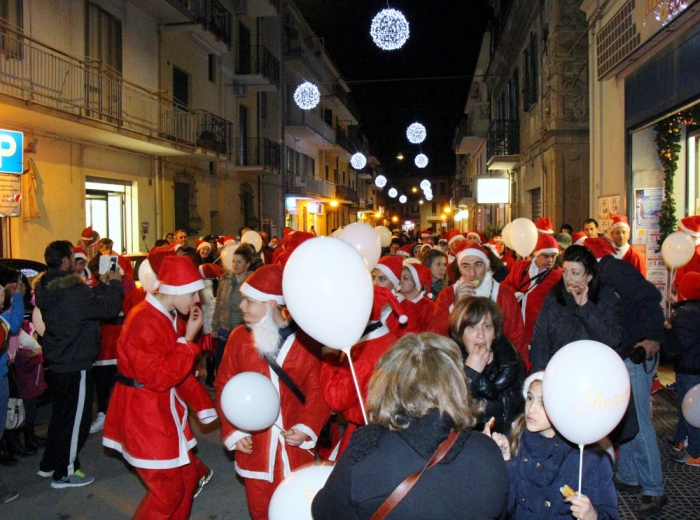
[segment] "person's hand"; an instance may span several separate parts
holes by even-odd
[[[647,354],[646,359],[649,359],[655,356],[659,351],[660,347],[660,343],[656,341],[648,340],[643,341],[639,342],[635,345],[635,348],[639,346],[643,347]]]
[[[26,286],[21,280],[16,283],[11,284],[7,284],[7,288],[13,295],[17,293],[24,297],[26,293]]]
[[[307,434],[300,430],[296,428],[292,428],[281,434],[285,439],[286,444],[290,446],[300,446],[308,438]]]
[[[321,356],[322,358],[326,356],[327,355],[331,355],[337,358],[340,355],[341,351],[324,345],[321,349]]]
[[[506,436],[502,434],[498,433],[492,433],[491,437],[496,443],[500,449],[504,459],[506,461],[510,460],[511,455],[510,448],[510,444]]]
[[[195,305],[191,305],[186,328],[185,340],[192,342],[203,325],[203,314],[201,309]]]
[[[471,282],[468,282],[460,278],[455,284],[455,300],[458,301],[464,298],[474,296],[476,289],[475,285]]]
[[[481,374],[490,361],[491,357],[491,350],[489,346],[485,345],[476,345],[469,353],[465,361],[465,365],[477,372]]]
[[[571,293],[575,300],[578,306],[584,306],[588,301],[588,296],[589,288],[587,283],[581,282],[576,282],[571,285]]]
[[[592,505],[589,498],[583,494],[578,499],[578,495],[573,497],[569,497],[565,499],[566,502],[571,504],[571,511],[574,518],[585,520],[597,520],[597,513],[595,509]]]
[[[253,444],[251,436],[247,436],[237,441],[235,449],[243,453],[247,454],[251,454],[253,450]]]

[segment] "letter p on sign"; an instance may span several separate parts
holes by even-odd
[[[23,133],[0,129],[0,173],[22,174],[23,170],[23,153],[24,149],[23,142]]]

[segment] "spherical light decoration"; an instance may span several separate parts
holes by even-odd
[[[401,195],[399,198],[399,202],[403,204],[404,203],[406,203],[407,199],[408,198],[404,195]]]
[[[387,181],[386,177],[382,175],[378,175],[375,179],[375,185],[380,188],[382,188],[386,185]]]
[[[424,179],[419,185],[422,190],[428,190],[431,188],[431,184],[429,180],[425,179]]]
[[[401,48],[405,43],[409,36],[409,25],[405,17],[400,11],[392,9],[384,9],[376,15],[372,21],[370,32],[374,42],[377,46],[384,50],[393,50]]]
[[[358,152],[351,157],[351,165],[357,170],[359,170],[365,167],[367,162],[366,158],[362,153]]]
[[[425,195],[426,200],[430,201],[434,198],[433,197],[432,193],[428,194]]]
[[[294,101],[302,110],[310,110],[317,106],[321,97],[319,89],[313,84],[309,82],[305,82],[297,87],[294,93]]]
[[[420,168],[424,168],[426,167],[428,163],[428,159],[426,155],[424,154],[418,154],[415,158],[414,162],[416,166]]]
[[[424,191],[424,195],[431,195],[432,197],[432,193],[433,194],[431,189],[429,189]]]
[[[406,134],[408,139],[410,143],[417,144],[422,143],[425,139],[427,135],[426,128],[421,124],[416,122],[410,125],[407,129]]]
[[[398,191],[394,188],[391,188],[388,192],[389,197],[394,198],[398,195]]]

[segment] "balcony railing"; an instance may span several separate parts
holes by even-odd
[[[279,87],[280,83],[280,64],[278,59],[265,47],[261,45],[248,48],[239,47],[236,56],[236,69],[235,74],[242,75],[258,74],[269,80],[275,86]]]
[[[286,190],[288,194],[305,195],[314,195],[326,198],[331,198],[335,197],[336,191],[336,186],[332,183],[309,176],[288,175],[286,183]]]
[[[334,129],[324,122],[322,118],[312,111],[303,110],[290,106],[287,107],[285,120],[285,124],[289,126],[304,126],[310,129],[327,141],[331,143],[335,143],[335,133]]]
[[[357,206],[359,199],[356,190],[347,186],[341,185],[336,185],[336,192],[335,196],[338,200],[351,203]]]
[[[490,159],[494,156],[510,156],[519,154],[519,120],[493,119],[489,127],[487,137],[487,158]]]
[[[282,51],[283,56],[289,58],[303,59],[305,66],[310,72],[314,74],[321,83],[325,84],[332,83],[331,72],[323,61],[322,57],[325,53],[323,40],[315,37],[306,37],[308,38],[298,39],[288,38],[284,40]]]
[[[227,45],[229,51],[232,46],[232,15],[219,0],[190,0],[189,8],[195,15],[197,22],[201,23],[203,28],[213,34],[218,42],[220,41]]]
[[[336,135],[336,139],[335,143],[340,146],[348,152],[353,153],[355,150],[351,143],[347,133],[344,128],[338,126],[335,130]]]
[[[232,146],[232,123],[214,114],[201,110],[194,111],[197,117],[197,127],[198,131],[197,140],[197,147],[203,148],[223,155],[231,155]]]
[[[236,140],[236,152],[235,165],[242,166],[258,167],[264,170],[274,172],[279,172],[280,168],[280,145],[266,138],[260,137],[245,138],[239,137]]]

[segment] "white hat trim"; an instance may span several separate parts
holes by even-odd
[[[173,295],[181,295],[196,292],[200,290],[205,288],[204,281],[200,279],[187,284],[179,286],[168,285],[161,283],[158,288],[158,292],[162,294]]]
[[[537,256],[541,254],[559,254],[559,249],[557,248],[544,248],[542,249],[534,252],[532,255]]]
[[[394,288],[397,288],[400,282],[400,281],[395,275],[389,267],[383,264],[379,263],[380,264],[377,264],[375,268],[383,272],[390,280],[394,284]]]
[[[700,237],[700,232],[696,231],[694,231],[685,226],[682,221],[679,224],[680,229],[689,235],[696,238]]]
[[[584,236],[580,238],[575,242],[571,245],[583,245],[587,238],[584,234]]]
[[[274,301],[280,305],[285,305],[285,303],[283,295],[276,295],[265,293],[255,288],[246,282],[240,287],[240,292],[256,300],[264,302],[270,301]]]
[[[621,221],[615,223],[611,226],[610,231],[611,231],[617,227],[621,227],[623,226],[627,228],[629,230],[631,229],[629,225],[629,224],[626,223]]]
[[[462,259],[466,256],[474,256],[478,257],[483,260],[488,268],[490,268],[490,261],[485,253],[474,248],[469,247],[464,249],[457,254],[457,262],[460,263]]]
[[[78,253],[74,253],[74,258],[77,259],[82,259],[87,260],[87,257],[85,253],[77,252]]]
[[[410,263],[404,263],[404,267],[406,267],[409,271],[413,279],[415,286],[420,290],[421,287],[421,283],[417,272],[414,266]]]
[[[525,379],[523,386],[523,397],[527,400],[527,394],[531,385],[535,381],[543,381],[544,371],[539,371],[532,374]]]
[[[466,240],[466,239],[462,234],[458,234],[454,236],[448,241],[448,245],[451,245],[456,242],[460,240]]]

